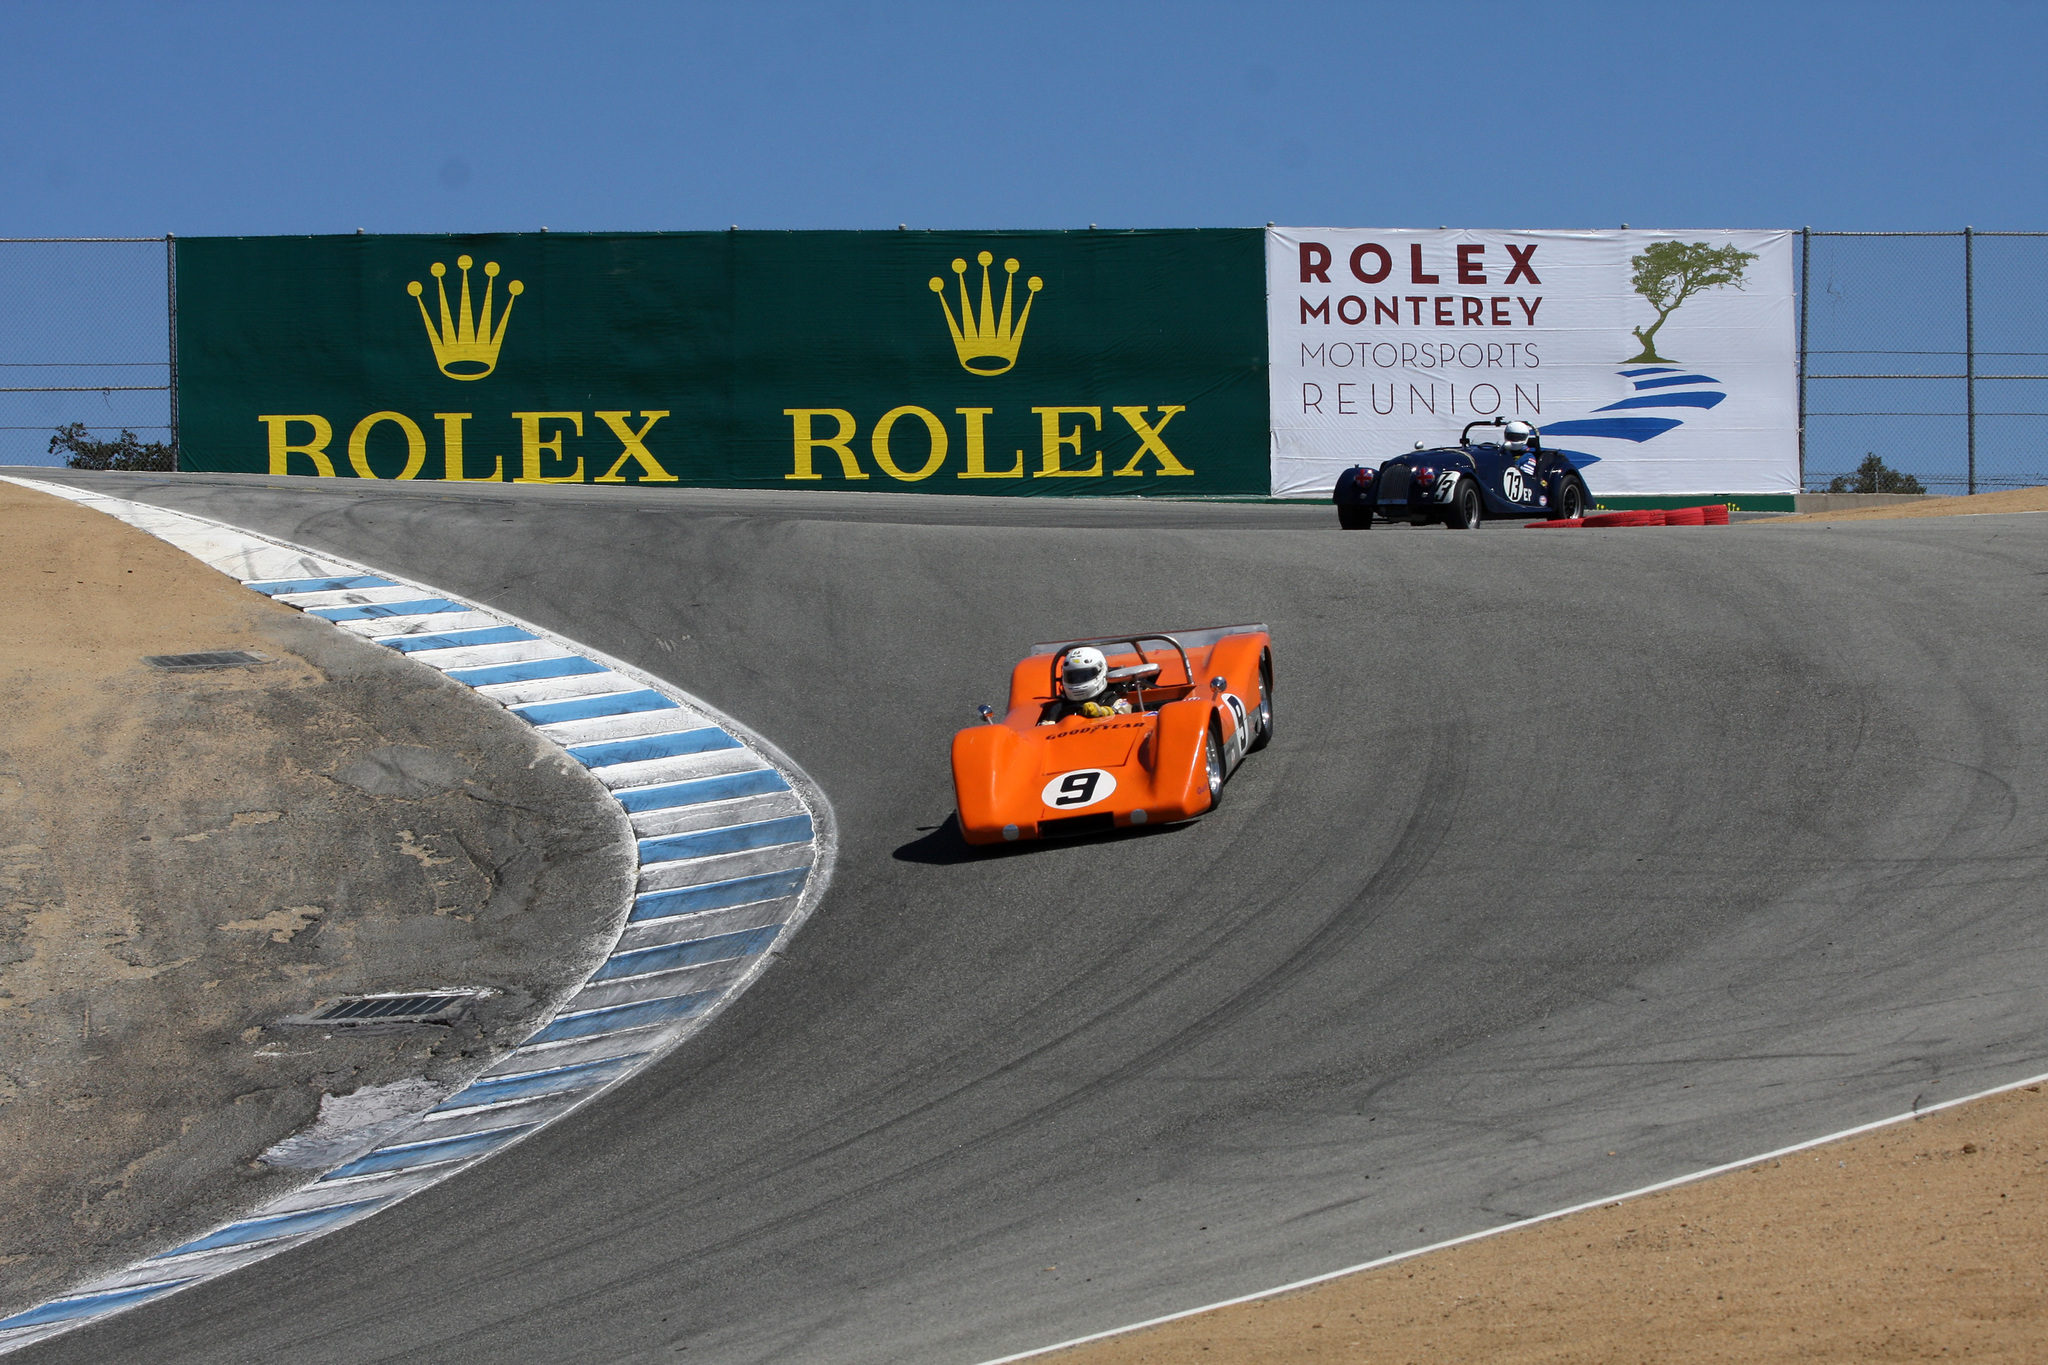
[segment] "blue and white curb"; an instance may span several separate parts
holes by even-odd
[[[830,806],[815,785],[779,750],[710,706],[658,678],[501,612],[484,610],[400,578],[202,518],[50,483],[9,477],[6,481],[74,500],[157,536],[256,590],[441,672],[529,722],[609,790],[638,839],[639,873],[634,899],[603,961],[526,1040],[455,1092],[374,1147],[248,1215],[63,1296],[0,1320],[0,1354],[232,1271],[375,1213],[477,1163],[553,1122],[674,1047],[748,987],[814,908],[829,880],[836,844]]]

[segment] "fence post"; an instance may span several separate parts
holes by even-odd
[[[168,344],[168,416],[174,473],[181,469],[182,457],[179,428],[179,367],[175,234],[165,233],[166,259]]]
[[[1973,249],[1974,229],[1967,225],[1963,231],[1965,250],[1966,400],[1967,454],[1967,491],[1970,496],[1976,494],[1976,418],[1975,389]]]
[[[1805,493],[1808,323],[1808,298],[1810,294],[1810,252],[1811,230],[1810,225],[1801,229],[1800,282],[1798,334],[1798,417],[1797,428],[1799,493]]]

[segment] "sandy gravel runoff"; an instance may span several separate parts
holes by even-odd
[[[1286,1296],[1233,1307],[1043,1357],[1067,1365],[1184,1365],[1188,1362],[1344,1361],[1369,1365],[1448,1362],[1530,1365],[1575,1362],[1866,1362],[1944,1359],[2038,1364],[2048,1351],[2048,1099],[2032,1086],[1705,1181],[1411,1259]]]

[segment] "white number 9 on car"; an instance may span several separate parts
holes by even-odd
[[[1062,809],[1075,809],[1097,803],[1112,795],[1117,785],[1114,775],[1104,770],[1089,769],[1069,772],[1055,777],[1045,785],[1041,794],[1043,803],[1047,806]]]

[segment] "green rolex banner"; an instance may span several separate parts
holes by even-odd
[[[180,437],[186,469],[366,478],[848,489],[995,494],[1266,493],[1269,485],[1264,234],[1256,229],[1122,232],[768,232],[179,239],[177,246]]]

